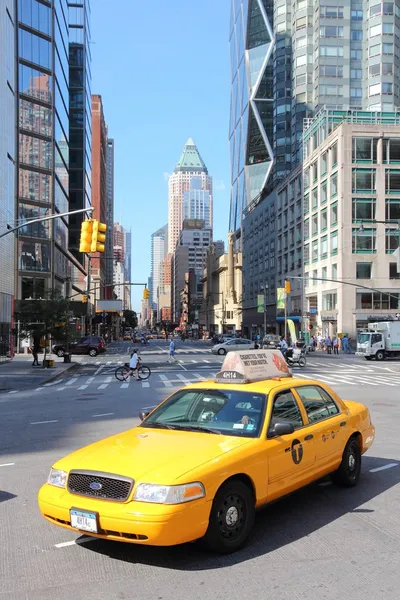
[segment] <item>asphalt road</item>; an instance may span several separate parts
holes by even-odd
[[[124,599],[165,600],[214,598],[218,600],[255,599],[274,597],[284,600],[335,600],[349,594],[353,600],[398,600],[400,583],[398,567],[400,563],[400,435],[400,362],[367,363],[353,357],[308,356],[308,367],[299,375],[324,379],[343,397],[363,401],[369,406],[377,431],[376,442],[363,461],[363,476],[358,487],[351,490],[338,489],[327,481],[310,487],[261,511],[257,517],[255,532],[247,547],[234,555],[222,557],[203,552],[197,544],[165,549],[88,539],[48,524],[40,517],[36,501],[37,491],[46,478],[51,465],[58,458],[86,444],[134,426],[140,409],[156,405],[168,394],[192,381],[207,379],[217,372],[222,360],[210,354],[208,343],[177,343],[177,363],[168,363],[165,342],[141,349],[143,362],[150,365],[153,372],[148,384],[122,384],[113,377],[114,368],[127,360],[129,343],[110,346],[107,354],[93,359],[81,356],[74,372],[47,386],[0,394],[0,599],[11,600],[103,600]]]

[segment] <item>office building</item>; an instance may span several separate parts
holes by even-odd
[[[104,115],[102,99],[100,95],[92,95],[92,204],[94,207],[94,212],[93,217],[97,219],[102,223],[106,223],[107,217],[107,129]],[[91,269],[93,285],[95,290],[94,295],[96,299],[101,300],[105,299],[106,262],[108,252],[91,254]]]
[[[203,185],[201,177],[195,176],[190,181],[189,188],[190,189],[184,192],[183,203],[183,220],[188,219],[201,219],[205,221],[205,226],[212,229],[213,220],[212,209],[212,198],[209,190],[203,189]]]
[[[303,130],[322,110],[351,111],[393,112],[399,104],[399,73],[396,41],[399,31],[394,3],[378,3],[372,6],[362,3],[333,6],[301,0],[295,6],[283,0],[244,0],[233,4],[230,30],[232,73],[231,115],[230,132],[232,176],[230,228],[235,234],[235,243],[243,249],[243,323],[248,335],[264,329],[264,315],[259,313],[260,297],[265,299],[267,329],[282,332],[282,314],[276,308],[276,288],[282,287],[286,276],[299,276],[303,269],[302,190]],[[300,280],[292,280],[292,293],[287,305],[299,328],[303,329],[301,313],[305,312],[304,291]],[[258,154],[255,167],[252,149],[264,147],[268,150]],[[273,128],[270,122],[270,98],[273,98]],[[314,150],[319,145],[319,139],[314,139]],[[239,158],[246,148],[243,161]],[[274,37],[270,35],[272,22]],[[254,116],[257,126],[251,124]]]
[[[66,0],[58,0],[50,3],[33,1],[18,2],[17,11],[18,35],[18,104],[17,108],[18,140],[18,185],[17,202],[20,221],[58,212],[63,213],[69,211],[69,167],[70,163],[69,120],[70,99],[69,94],[69,24],[68,5]],[[46,223],[27,226],[18,232],[18,274],[15,286],[17,299],[45,297],[49,289],[67,296],[72,291],[80,289],[80,282],[86,274],[85,268],[69,249],[69,218],[59,218]],[[88,3],[78,2],[77,10]],[[82,28],[87,28],[87,16]]]
[[[307,330],[311,325],[313,334],[332,335],[343,332],[355,339],[357,331],[366,327],[368,322],[395,319],[400,307],[399,274],[393,253],[400,245],[400,113],[376,112],[368,115],[363,111],[327,111],[316,117],[305,130],[303,139],[304,155],[304,235],[305,309],[307,316]],[[338,283],[338,281],[355,283],[355,286]]]
[[[17,145],[15,125],[16,121],[16,108],[14,95],[16,91],[15,68],[15,31],[16,25],[15,4],[13,0],[6,0],[0,6],[0,55],[2,59],[0,63],[0,201],[1,234],[5,231],[7,225],[12,227],[16,225],[15,212],[15,175],[17,160]],[[0,254],[2,261],[2,276],[0,282],[0,361],[6,360],[8,353],[13,354],[13,346],[11,332],[13,325],[14,294],[15,278],[15,238],[12,233],[0,239]]]
[[[208,191],[210,195],[209,202],[209,215],[212,220],[212,178],[208,174],[207,168],[193,140],[189,138],[173,173],[169,178],[168,220],[168,252],[173,253],[177,244],[182,226],[184,215],[183,211],[185,192],[190,192],[192,179],[196,177],[196,185],[200,185],[199,178],[201,183],[201,190]]]
[[[105,282],[106,286],[105,293],[105,297],[110,300],[113,296],[113,290],[111,286],[113,283],[113,260],[112,260],[114,253],[113,248],[114,238],[113,234],[114,216],[114,140],[109,138],[107,139],[106,160],[106,192],[107,196],[106,203],[106,218],[105,222],[107,226],[106,239],[106,251],[105,255],[106,259],[105,263]]]
[[[160,265],[166,256],[168,245],[168,224],[159,229],[151,235],[151,270],[149,287],[151,304],[153,304],[155,309],[157,310]]]
[[[158,290],[157,307],[158,311],[157,316],[158,321],[167,319],[171,321],[171,277],[173,254],[167,254],[165,258],[160,262]],[[167,318],[166,315],[170,315]]]

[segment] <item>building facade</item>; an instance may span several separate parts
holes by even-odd
[[[212,198],[209,190],[203,188],[203,183],[201,177],[196,176],[191,179],[188,190],[184,192],[183,203],[183,220],[192,219],[199,219],[204,220],[206,227],[212,228],[213,221],[212,206]]]
[[[2,233],[6,230],[6,226],[15,226],[15,196],[16,180],[17,146],[15,123],[16,123],[16,107],[14,94],[16,90],[15,53],[16,24],[15,1],[7,0],[0,6],[0,55],[2,59],[0,63],[0,202],[0,215],[2,226]],[[11,332],[13,325],[13,320],[15,284],[15,236],[11,234],[0,239],[0,255],[2,259],[2,276],[0,282],[0,361],[6,360],[8,354],[13,355],[13,346]]]
[[[105,222],[107,226],[106,239],[106,247],[105,284],[111,287],[106,287],[105,292],[107,300],[113,298],[113,291],[112,287],[113,281],[113,260],[112,260],[114,253],[113,248],[114,238],[113,234],[114,216],[114,140],[109,138],[107,139],[106,162],[106,191],[107,195],[106,208],[106,220]]]
[[[341,125],[336,111],[326,111],[312,121],[304,134],[304,264],[306,280],[305,293],[307,322],[315,334],[330,335],[346,333],[355,339],[358,330],[365,328],[368,322],[395,319],[400,307],[399,273],[393,253],[400,245],[400,113],[372,113],[343,111]]]
[[[175,168],[173,173],[169,178],[168,219],[168,252],[173,253],[178,242],[183,220],[183,211],[185,192],[189,192],[192,179],[196,177],[196,183],[200,179],[201,185],[201,189],[209,192],[210,196],[210,218],[212,218],[212,178],[208,174],[207,168],[193,140],[189,138],[185,146],[182,154]]]
[[[150,299],[157,311],[159,278],[160,272],[160,266],[165,257],[166,257],[168,245],[168,224],[159,229],[151,235],[151,265],[150,284],[149,288],[150,292]]]

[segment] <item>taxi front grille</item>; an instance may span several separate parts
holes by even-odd
[[[130,533],[114,531],[114,530],[99,529],[98,535],[109,537],[117,537],[127,539],[142,541],[148,540],[148,536],[141,534]],[[71,527],[71,522],[68,520],[63,520],[46,514],[45,517],[54,522]],[[86,534],[86,532],[82,532],[82,534]],[[87,535],[92,535],[91,533]]]
[[[132,489],[134,482],[131,478],[105,473],[90,471],[80,471],[74,470],[69,473],[67,488],[70,493],[83,496],[106,500],[111,500],[119,502],[123,502],[127,500]]]

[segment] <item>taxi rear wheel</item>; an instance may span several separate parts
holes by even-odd
[[[341,464],[338,470],[332,476],[333,482],[342,487],[352,487],[357,484],[360,476],[361,468],[361,452],[358,440],[355,438],[351,438],[347,443],[344,451]]]
[[[209,549],[221,553],[230,553],[235,551],[244,545],[254,525],[255,511],[254,497],[248,486],[241,481],[237,481],[233,480],[226,483],[221,487],[215,496],[210,515],[209,525],[203,541]]]

